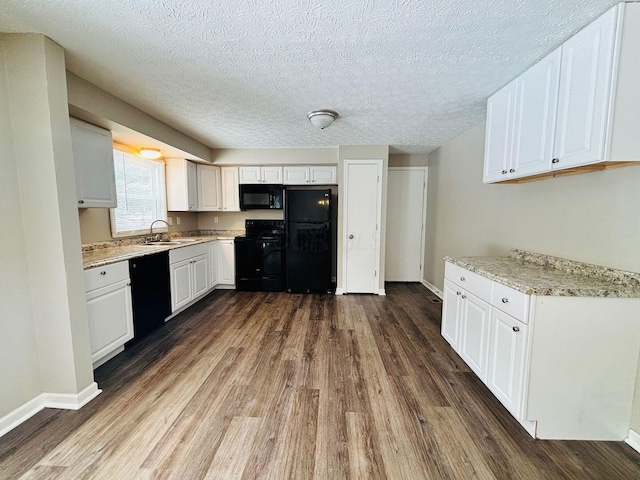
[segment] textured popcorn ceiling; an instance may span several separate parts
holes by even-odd
[[[268,147],[309,147],[347,145],[390,144],[393,152],[426,153],[483,120],[487,97],[617,2],[613,0],[398,0],[394,1],[292,0],[4,0],[0,1],[0,32],[42,32],[66,48],[68,70],[213,148]],[[335,109],[341,116],[332,127],[321,132],[307,122],[306,112],[323,108]]]

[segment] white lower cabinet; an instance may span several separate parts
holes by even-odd
[[[640,323],[637,319],[640,299],[630,298],[528,295],[448,262],[445,268],[444,299],[441,334],[505,407],[533,437],[545,439],[588,440],[623,440],[627,436],[630,425],[640,346]]]
[[[528,335],[528,326],[509,315],[497,309],[493,309],[491,316],[491,337],[489,341],[489,360],[486,384],[492,392],[501,402],[516,418],[520,418],[522,411],[522,394],[524,385],[525,367],[525,358]]]
[[[219,254],[219,245],[218,241],[213,241],[209,243],[209,257],[210,261],[209,268],[209,288],[212,288],[218,285],[219,277],[218,271],[219,267],[219,262],[218,258]]]
[[[208,291],[209,287],[209,247],[207,243],[200,244],[171,250],[169,254],[170,260],[170,277],[172,313],[187,305]]]
[[[85,270],[85,282],[88,313],[90,343],[92,360],[95,368],[108,360],[124,349],[124,344],[134,337],[131,291],[128,266],[129,262],[125,261],[102,267],[97,267]]]
[[[234,240],[230,239],[231,240],[218,240],[218,261],[219,265],[218,272],[218,285],[235,285],[235,253]]]
[[[470,293],[464,291],[461,295],[462,305],[460,323],[460,339],[459,352],[461,356],[474,372],[484,381],[486,380],[488,357],[488,351],[491,306],[487,303]]]

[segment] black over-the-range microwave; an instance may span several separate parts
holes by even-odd
[[[240,206],[241,210],[265,209],[283,209],[283,185],[267,184],[240,184]]]

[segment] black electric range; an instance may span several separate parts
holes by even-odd
[[[235,268],[236,276],[235,280],[236,290],[241,291],[284,291],[284,248],[285,244],[284,235],[284,220],[262,220],[246,219],[245,224],[246,235],[235,238]]]

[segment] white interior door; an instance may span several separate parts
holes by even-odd
[[[345,160],[345,193],[344,254],[344,280],[346,293],[379,293],[379,281],[378,277],[380,253],[379,246],[379,227],[381,212],[381,185],[380,181],[382,166],[382,160]]]
[[[422,278],[422,271],[426,198],[427,167],[408,167],[406,168],[389,168],[387,190],[387,217],[386,226],[385,281],[400,281],[419,282]]]

